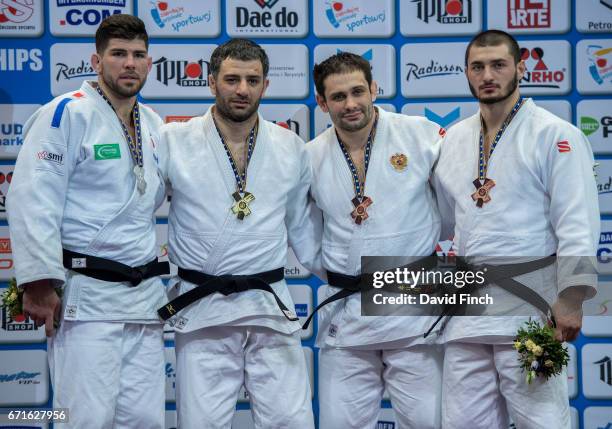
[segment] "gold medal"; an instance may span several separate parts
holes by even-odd
[[[231,194],[236,202],[232,207],[232,212],[236,215],[239,220],[243,220],[247,216],[251,214],[251,210],[248,204],[255,199],[254,195],[248,192],[244,192],[244,196],[241,197],[239,192],[234,192],[236,193]]]
[[[407,155],[403,154],[397,153],[393,155],[392,155],[390,159],[390,162],[392,166],[395,170],[396,171],[400,172],[406,169],[408,161]]]

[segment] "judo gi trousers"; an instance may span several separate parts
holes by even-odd
[[[160,429],[165,428],[165,363],[162,324],[137,324],[117,322],[84,322],[64,320],[54,336],[48,340],[48,354],[51,378],[54,393],[53,408],[68,408],[69,423],[59,425],[64,429],[72,428],[127,429],[139,428]]]
[[[182,429],[230,429],[239,392],[243,384],[249,395],[253,420],[256,428],[261,429],[287,428],[314,429],[311,388],[305,359],[298,333],[287,335],[264,327],[252,326],[219,326],[200,329],[192,332],[175,334],[177,370],[176,384],[178,427]]]
[[[521,371],[518,360],[518,354],[511,344],[482,344],[462,342],[451,342],[446,344],[443,375],[442,415],[443,429],[475,429],[508,428],[510,416],[517,429],[571,429],[566,371],[547,380],[539,377],[527,384],[525,380],[525,373]]]
[[[440,427],[440,410],[442,362],[441,350],[439,346],[425,345],[417,345],[406,348],[397,349],[369,350],[350,348],[325,348],[320,350],[319,359],[319,367],[320,429],[374,429],[377,421],[384,389],[388,390],[399,428],[404,429],[431,429]]]

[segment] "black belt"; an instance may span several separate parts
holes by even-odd
[[[328,284],[331,286],[341,288],[342,290],[329,297],[317,306],[303,325],[303,329],[307,329],[315,313],[328,304],[349,296],[361,290],[362,277],[369,274],[364,274],[356,276],[351,276],[333,272],[327,270]],[[400,268],[412,271],[423,269],[427,270],[431,269],[437,265],[437,257],[435,252],[430,255]]]
[[[179,296],[157,310],[159,317],[165,321],[189,305],[205,297],[217,292],[227,296],[234,293],[250,290],[262,290],[271,293],[274,297],[278,306],[286,318],[291,321],[295,321],[299,320],[283,303],[269,284],[277,282],[284,278],[284,268],[279,268],[272,270],[251,275],[226,275],[216,276],[203,273],[198,271],[185,269],[179,267],[178,272],[178,276],[182,279],[199,286]]]
[[[549,303],[535,291],[527,286],[517,281],[513,278],[542,269],[552,264],[556,261],[556,254],[547,257],[532,261],[521,263],[498,265],[473,265],[469,264],[462,258],[457,258],[457,269],[463,271],[478,271],[484,274],[485,283],[472,286],[466,290],[465,288],[455,289],[455,293],[470,293],[477,288],[480,288],[490,283],[493,283],[508,292],[532,305],[548,317],[554,327],[556,327],[556,323]],[[456,314],[463,307],[457,304],[446,306],[439,317],[423,336],[428,336],[434,328],[440,321],[445,316],[449,318]]]
[[[65,249],[63,249],[63,264],[65,268],[96,279],[112,282],[129,282],[133,286],[137,286],[142,280],[161,275],[170,274],[169,262],[158,262],[157,258],[144,265],[136,267],[132,267],[112,260],[90,255],[83,254]]]

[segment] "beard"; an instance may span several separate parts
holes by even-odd
[[[474,87],[468,82],[469,87],[472,94],[480,103],[485,104],[493,104],[497,103],[502,102],[511,97],[517,88],[519,83],[518,72],[515,72],[514,78],[512,80],[506,87],[502,94],[496,97],[479,97],[478,93]]]
[[[101,77],[106,87],[117,97],[126,98],[130,98],[138,94],[146,82],[146,75],[143,79],[137,78],[140,80],[134,86],[130,87],[124,87],[120,85],[109,77],[102,71]]]
[[[251,118],[257,111],[261,100],[261,96],[250,106],[244,110],[239,110],[235,109],[231,106],[230,102],[227,98],[223,98],[218,95],[215,98],[215,113],[217,113],[223,117],[233,122],[240,123],[245,121]]]
[[[344,131],[351,132],[359,131],[368,125],[373,115],[373,105],[369,104],[365,109],[358,109],[363,113],[364,117],[362,120],[357,123],[348,123],[343,120],[343,116],[339,115],[332,119],[333,124]]]

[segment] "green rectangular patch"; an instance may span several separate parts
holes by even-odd
[[[121,158],[120,148],[119,144],[101,144],[97,145],[94,145],[95,160],[100,160],[117,159]]]

